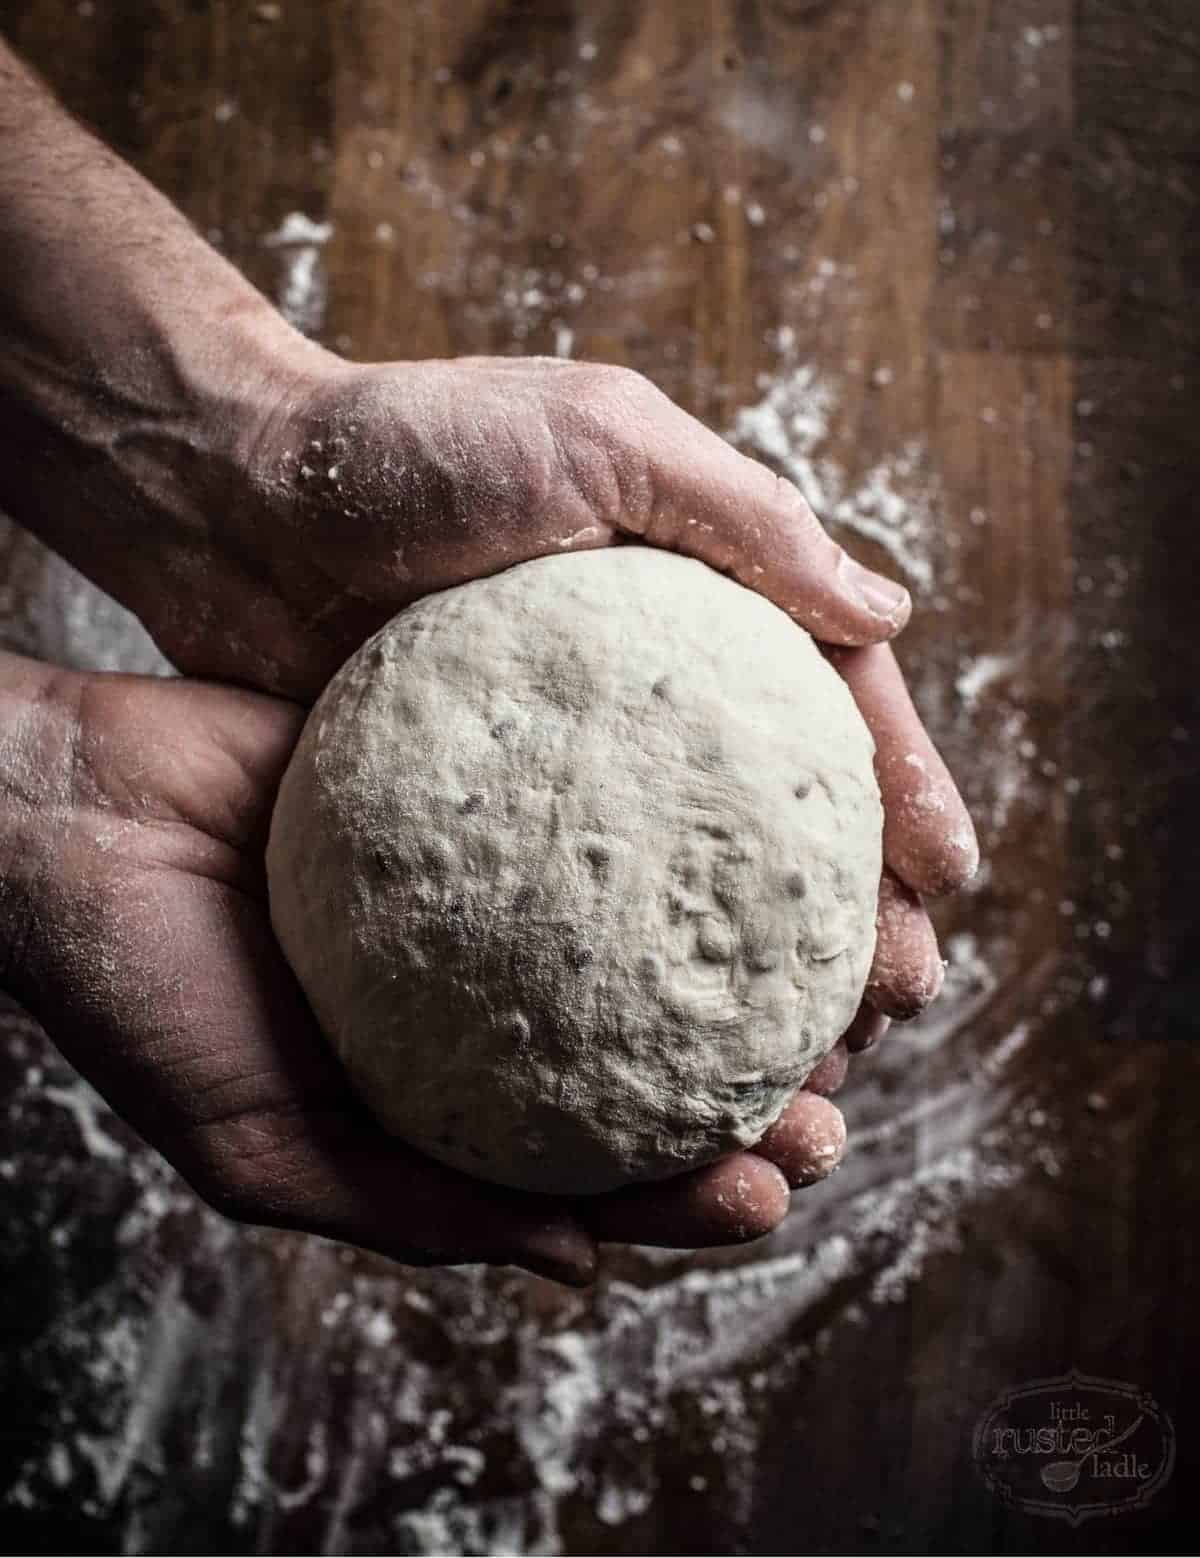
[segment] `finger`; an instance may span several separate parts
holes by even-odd
[[[860,1054],[874,1047],[885,1034],[890,1025],[891,1019],[864,999],[842,1041],[850,1055]]]
[[[792,1188],[812,1185],[827,1177],[840,1163],[846,1147],[846,1126],[840,1111],[825,1098],[802,1088],[792,1099],[774,1125],[770,1128],[754,1151],[775,1165]]]
[[[278,1204],[256,1206],[252,1219],[314,1232],[414,1265],[511,1264],[568,1285],[583,1286],[595,1279],[596,1245],[561,1199],[492,1186],[443,1165],[377,1132],[370,1122],[331,1120],[327,1134],[308,1128],[292,1152],[273,1151],[270,1176],[256,1175],[255,1194],[264,1202],[273,1195]],[[360,1147],[350,1139],[353,1134],[367,1134],[372,1140]]]
[[[831,1096],[839,1090],[846,1078],[848,1067],[848,1052],[844,1038],[823,1058],[805,1080],[803,1084],[804,1090],[825,1097]]]
[[[843,645],[875,644],[890,638],[905,625],[912,610],[906,588],[860,565],[831,538],[794,484],[736,450],[697,421],[672,406],[669,426],[652,427],[645,441],[650,465],[650,501],[641,517],[644,539],[698,558],[769,598],[820,641]]]
[[[876,923],[876,945],[866,989],[867,1002],[889,1018],[902,1021],[914,1018],[938,995],[944,979],[944,968],[933,927],[918,895],[885,868],[881,881]]]
[[[875,767],[884,806],[884,858],[895,874],[919,892],[938,895],[961,887],[974,875],[980,859],[973,825],[958,790],[916,712],[891,647],[878,645],[859,649],[826,649],[827,656],[846,682],[876,743]]]
[[[786,1215],[789,1199],[787,1183],[778,1169],[763,1158],[747,1152],[738,1152],[705,1167],[664,1181],[631,1187],[575,1202],[574,1211],[592,1237],[603,1242],[626,1242],[672,1249],[687,1249],[743,1243],[769,1233]]]

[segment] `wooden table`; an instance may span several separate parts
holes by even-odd
[[[16,1011],[0,1019],[10,1106],[0,1158],[4,1189],[6,1536],[28,1550],[229,1553],[1164,1552],[1188,1541],[1196,1450],[1200,1052],[1197,1047],[1195,510],[1198,319],[1194,298],[1200,26],[1189,0],[503,0],[264,4],[9,0],[7,31],[76,110],[159,186],[305,330],[357,357],[554,352],[633,364],[742,447],[795,478],[844,542],[911,585],[919,608],[900,650],[921,707],[973,805],[987,862],[974,889],[938,913],[951,974],[940,1006],[857,1066],[846,1102],[856,1149],[835,1180],[800,1197],[784,1229],[752,1250],[689,1257],[614,1250],[597,1291],[582,1298],[507,1272],[412,1273],[319,1242],[225,1226],[113,1119]],[[1145,1509],[1075,1526],[1000,1504],[972,1464],[972,1428],[998,1392],[1073,1369],[1142,1387],[1175,1419],[1175,1476]],[[0,529],[0,636],[50,658],[154,670],[158,658],[138,628],[13,528]]]

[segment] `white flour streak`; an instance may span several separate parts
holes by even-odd
[[[78,1448],[94,1463],[101,1500],[110,1506],[122,1490],[133,1468],[148,1450],[152,1458],[161,1444],[160,1434],[176,1393],[180,1375],[202,1327],[200,1320],[182,1298],[182,1273],[178,1268],[168,1272],[136,1355],[135,1376],[129,1380],[130,1394],[128,1410],[118,1435],[108,1438],[78,1436]]]
[[[882,547],[913,587],[927,594],[934,585],[933,551],[938,532],[935,487],[918,479],[925,462],[924,446],[912,441],[870,469],[856,484],[823,450],[837,413],[837,398],[831,386],[819,380],[813,367],[804,365],[770,384],[760,402],[738,411],[727,436],[738,447],[777,466],[796,486],[820,519],[832,528],[845,527]]]
[[[983,692],[997,682],[1006,679],[1018,666],[1017,657],[1011,654],[985,653],[966,663],[956,680],[955,686],[963,705],[969,710],[973,710]]]
[[[896,484],[918,467],[924,451],[918,445],[910,442],[897,458],[877,464],[850,494],[836,504],[829,518],[881,546],[918,589],[928,593],[935,581],[930,552],[935,534],[935,519],[928,494],[912,489],[901,491]]]
[[[998,832],[1005,827],[1014,808],[1029,791],[1030,762],[1021,749],[1027,722],[1023,710],[1015,709],[1004,718],[987,772],[991,793],[990,821],[992,828]]]
[[[269,247],[295,244],[319,246],[327,242],[332,235],[332,223],[314,221],[302,212],[295,211],[288,214],[277,229],[263,237],[263,243]]]
[[[125,1149],[103,1130],[100,1121],[101,1115],[110,1113],[102,1098],[80,1077],[66,1087],[48,1086],[43,1088],[40,1095],[66,1110],[74,1119],[86,1151],[93,1157],[124,1160],[126,1156]]]
[[[327,285],[320,251],[332,235],[332,223],[315,221],[298,210],[286,215],[279,227],[261,239],[265,247],[280,248],[283,252],[283,271],[277,299],[278,307],[286,320],[305,334],[315,334],[323,326],[327,299]]]
[[[772,460],[793,481],[813,509],[822,517],[835,499],[827,492],[825,482],[836,483],[837,473],[831,470],[822,475],[813,459],[814,451],[826,440],[829,430],[829,416],[835,405],[832,389],[818,381],[813,367],[800,367],[789,378],[775,382],[757,405],[739,410],[728,436],[734,443],[752,453]]]
[[[1032,1035],[1032,1026],[1027,1020],[1017,1024],[1005,1038],[985,1058],[984,1064],[990,1072],[997,1072],[1003,1069],[1027,1043]]]

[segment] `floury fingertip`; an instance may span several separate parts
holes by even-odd
[[[895,631],[899,631],[908,621],[912,607],[911,598],[906,588],[896,582],[865,568],[848,554],[843,554],[838,565],[838,573],[843,582],[850,588],[871,616],[884,621]]]

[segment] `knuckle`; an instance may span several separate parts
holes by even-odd
[[[563,425],[568,432],[573,482],[593,512],[605,522],[641,533],[649,527],[655,504],[654,462],[650,452],[652,440],[647,429],[649,402],[661,394],[642,375],[628,368],[603,366],[584,370],[590,375],[582,387],[583,393],[564,410]]]
[[[637,370],[618,365],[604,365],[594,370],[597,376],[593,387],[598,400],[618,417],[642,416],[647,407],[666,398],[649,379]]]
[[[793,512],[806,523],[815,522],[816,517],[812,507],[792,478],[773,472],[773,498],[777,505]]]
[[[842,569],[850,563],[849,555],[831,534],[812,506],[798,489],[793,489],[794,495],[791,505],[792,516],[798,541],[810,556],[820,562],[824,574],[828,577],[839,575]]]

